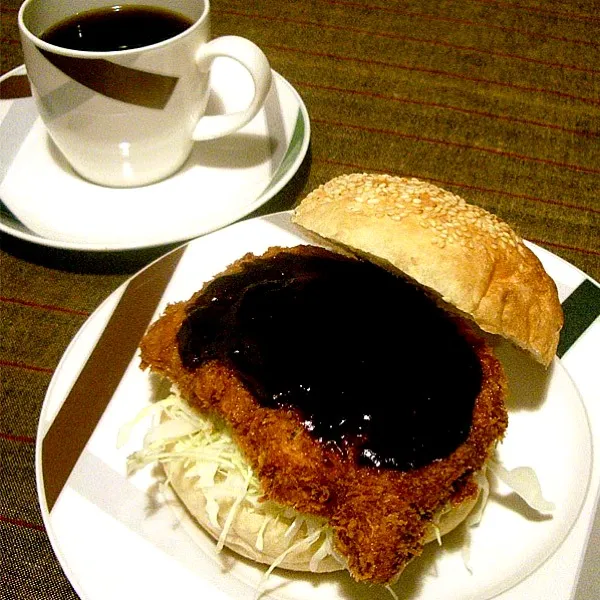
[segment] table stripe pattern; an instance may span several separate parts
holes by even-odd
[[[294,2],[213,0],[213,35],[242,34],[261,45],[272,64],[302,95],[312,120],[311,150],[297,177],[263,211],[289,208],[311,189],[339,174],[360,171],[381,172],[425,178],[499,215],[526,238],[556,254],[600,281],[600,14],[596,0],[569,3],[559,0],[298,0]],[[0,384],[0,469],[0,544],[3,548],[1,597],[76,599],[53,554],[43,527],[35,490],[34,449],[38,416],[50,378],[70,340],[101,301],[143,265],[148,257],[124,253],[95,255],[48,250],[42,257],[31,248],[3,238],[0,259]],[[567,320],[559,352],[564,355],[585,324],[598,317],[596,285],[588,280],[564,302]],[[16,20],[20,0],[3,0],[0,72],[5,73],[23,62]],[[15,91],[1,85],[0,94],[25,94],[27,87]],[[571,316],[588,314],[578,322]]]

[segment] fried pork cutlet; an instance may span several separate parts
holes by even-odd
[[[346,376],[361,399],[360,415],[367,414],[374,404],[389,410],[386,434],[397,440],[399,447],[410,433],[403,429],[401,406],[412,401],[408,396],[438,379],[436,389],[449,392],[440,404],[428,406],[418,426],[444,438],[444,423],[466,410],[454,393],[453,366],[447,370],[442,363],[457,353],[439,345],[435,334],[426,323],[412,323],[418,316],[398,298],[387,299],[353,291],[363,283],[360,272],[349,287],[340,292],[345,300],[343,319],[351,319],[337,329],[331,311],[312,328],[316,309],[328,310],[327,293],[316,294],[318,307],[310,305],[308,319],[304,319],[296,307],[312,275],[279,282],[277,273],[268,272],[266,287],[250,282],[256,265],[283,259],[295,266],[313,258],[351,263],[362,263],[308,245],[289,249],[272,248],[260,258],[247,254],[187,301],[170,305],[161,318],[152,325],[141,344],[142,367],[164,376],[176,384],[184,398],[198,410],[222,416],[231,427],[235,439],[260,479],[265,498],[307,513],[327,518],[334,530],[337,550],[347,561],[348,570],[356,580],[383,583],[393,581],[410,560],[421,553],[426,530],[443,509],[478,495],[474,475],[480,471],[507,427],[504,374],[490,348],[459,319],[443,317],[458,332],[478,364],[477,386],[470,405],[467,400],[467,425],[455,446],[436,449],[440,456],[406,446],[410,458],[404,463],[377,441],[377,429],[346,430],[342,422],[355,416],[352,411],[345,414],[347,399],[332,399],[327,418],[343,413],[335,427],[323,427],[319,406],[289,402],[289,384],[277,397],[272,386],[286,381],[272,376],[273,364],[286,371],[288,362],[297,363],[290,372],[295,375],[316,360],[321,366],[319,384],[325,385],[321,403],[344,387],[339,380]],[[376,344],[375,363],[366,370],[366,380],[360,380],[361,360],[340,366],[335,357],[354,341],[352,331],[369,332],[374,328],[384,328],[372,337]],[[260,296],[258,315],[243,315],[256,337],[241,337],[231,345],[237,326],[227,310],[218,322],[197,317],[200,308],[234,304],[238,319],[254,295]],[[276,360],[255,340],[264,334],[276,341],[291,335],[300,346],[291,351],[289,345],[273,350]],[[274,291],[289,303],[273,317],[270,294]],[[423,342],[398,338],[407,328],[422,333]],[[404,360],[410,360],[412,343],[421,344],[416,362],[403,369]],[[265,364],[272,367],[268,386],[256,376]],[[297,320],[301,325],[281,332],[281,311],[290,324]],[[391,323],[390,309],[400,318],[399,330]],[[367,316],[377,317],[362,330],[361,320]],[[331,284],[338,292],[344,284],[339,280]],[[236,282],[244,279],[243,293]],[[303,335],[307,338],[303,344],[296,339]],[[213,349],[203,355],[204,345]],[[369,269],[384,270],[370,264]],[[400,279],[386,272],[386,277]]]

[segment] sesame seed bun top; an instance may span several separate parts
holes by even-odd
[[[541,364],[549,365],[556,352],[563,316],[555,285],[537,258],[510,227],[497,217],[430,183],[416,179],[370,174],[352,174],[338,177],[314,190],[297,207],[292,218],[294,222],[326,239],[387,268],[399,271],[440,295],[443,300],[474,320],[485,331],[501,335],[530,352]]]

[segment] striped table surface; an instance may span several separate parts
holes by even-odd
[[[260,211],[260,215],[292,207],[308,191],[336,175],[357,171],[385,172],[428,179],[501,216],[525,238],[568,262],[560,264],[561,296],[567,317],[559,351],[562,363],[577,383],[588,364],[588,345],[597,353],[598,306],[596,281],[600,280],[600,17],[596,0],[566,3],[555,0],[400,0],[298,0],[293,2],[213,0],[213,35],[236,34],[247,36],[264,49],[274,69],[295,87],[307,106],[311,124],[311,148],[293,181]],[[35,450],[39,417],[48,386],[70,341],[98,306],[133,274],[169,249],[164,247],[142,251],[99,253],[73,252],[30,244],[4,235],[0,252],[0,363],[1,367],[0,434],[1,461],[0,524],[2,555],[1,597],[74,599],[75,594],[52,550],[42,517],[35,486]],[[2,0],[1,74],[23,63],[17,27],[18,0]],[[583,568],[584,581],[598,583],[598,540]],[[598,380],[591,378],[589,368],[583,376],[598,399]],[[594,598],[582,587],[577,598]],[[18,93],[1,85],[0,95]],[[48,201],[61,190],[48,188]]]

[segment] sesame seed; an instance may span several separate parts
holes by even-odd
[[[338,203],[349,212],[397,222],[412,216],[420,226],[435,233],[439,243],[458,243],[474,248],[476,240],[491,237],[493,242],[492,248],[515,248],[522,252],[522,240],[505,222],[478,206],[469,204],[463,199],[430,183],[413,178],[405,178],[379,174],[354,173],[336,178],[320,186],[306,197],[305,203],[310,206],[317,206],[322,203]]]

